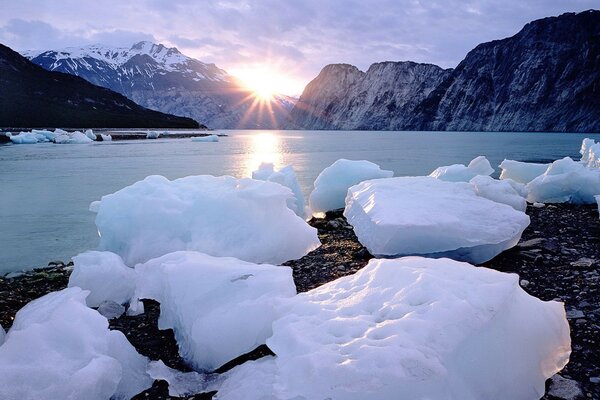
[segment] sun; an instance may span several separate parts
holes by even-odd
[[[293,79],[281,72],[279,68],[269,64],[253,64],[251,65],[243,65],[231,70],[231,74],[239,79],[248,89],[252,91],[256,99],[267,102],[272,100],[279,94],[294,91],[297,84]]]

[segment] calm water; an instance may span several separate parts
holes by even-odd
[[[94,223],[94,214],[88,211],[89,203],[149,175],[160,174],[172,179],[195,174],[232,175],[236,177],[248,177],[261,161],[273,162],[277,166],[292,164],[305,194],[309,193],[314,180],[321,170],[339,158],[367,159],[395,172],[396,176],[429,174],[436,166],[467,162],[479,155],[486,155],[494,167],[505,158],[528,161],[548,161],[568,156],[579,158],[578,150],[584,136],[600,140],[600,135],[519,133],[377,132],[271,131],[228,131],[229,136],[216,143],[193,143],[188,139],[159,139],[154,141],[102,142],[84,145],[0,145],[0,273],[42,266],[55,259],[66,260],[80,252],[97,247],[98,239]]]

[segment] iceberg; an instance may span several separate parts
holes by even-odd
[[[314,183],[314,190],[310,193],[309,200],[309,207],[314,214],[339,209],[344,207],[344,201],[349,187],[357,184],[365,180],[381,178],[388,178],[393,176],[393,171],[383,170],[376,164],[365,160],[355,160],[339,159],[330,166],[326,168],[319,174]]]
[[[482,156],[479,156],[474,159],[466,166],[462,164],[455,164],[448,166],[439,167],[428,176],[445,181],[454,182],[467,182],[477,175],[491,175],[494,171],[486,157]]]
[[[447,182],[430,177],[399,177],[366,181],[352,187],[348,191],[344,215],[353,227],[359,241],[375,256],[424,255],[435,257],[447,257],[474,263],[481,263],[491,259],[501,252],[517,244],[523,231],[530,223],[529,217],[524,213],[504,204],[493,201],[477,195],[474,187],[470,183],[454,182]]]
[[[97,136],[93,133],[93,130],[89,129],[84,132],[84,133],[87,137],[93,141],[95,141],[97,140]]]
[[[169,254],[135,266],[138,279],[134,299],[153,299],[160,303],[161,311],[158,323],[160,329],[173,329],[181,356],[198,371],[211,371],[229,361],[252,350],[263,343],[272,333],[271,324],[278,316],[277,303],[296,294],[291,268],[249,263],[230,257],[214,257],[196,252],[183,251]]]
[[[78,255],[73,258],[74,264],[74,268],[69,278],[68,286],[72,287],[76,286],[91,292],[87,297],[86,302],[89,307],[99,307],[104,301],[111,301],[120,304],[124,304],[129,303],[135,288],[135,273],[133,269],[126,266],[118,255],[110,252],[89,251]]]
[[[341,278],[288,300],[282,317],[273,323],[273,334],[266,343],[276,356],[239,366],[228,373],[216,396],[220,400],[243,398],[288,399],[341,399],[348,400],[371,399],[526,400],[538,399],[544,394],[545,380],[563,368],[568,361],[571,349],[569,329],[563,304],[555,301],[545,302],[529,295],[520,287],[518,276],[451,260],[408,257],[394,260],[371,260],[366,267],[355,274]]]
[[[526,199],[527,195],[527,190],[525,185],[516,182],[510,179],[502,180],[495,180],[489,176],[479,175],[470,180],[470,184],[474,187],[477,194],[478,195],[487,199],[508,205],[519,211],[525,212],[527,205]]]
[[[9,137],[12,143],[17,144],[36,144],[41,140],[43,140],[36,134],[32,132],[20,132],[20,133],[16,135],[12,135]]]
[[[112,136],[110,135],[100,134],[102,141],[112,141]]]
[[[112,194],[103,196],[97,209],[96,223],[100,237],[99,250],[114,252],[123,258],[125,264],[130,266],[179,250],[194,250],[216,256],[232,256],[249,262],[278,264],[302,257],[320,245],[316,229],[311,227],[286,206],[292,194],[290,190],[278,184],[250,179],[238,179],[228,176],[217,177],[204,175],[186,177],[171,181],[161,176],[151,176]]]
[[[305,218],[307,214],[305,207],[304,197],[293,168],[289,165],[282,168],[278,171],[275,171],[273,163],[262,163],[257,170],[252,172],[252,179],[273,182],[288,188],[292,191],[294,197],[290,197],[287,202],[288,207],[297,215],[302,218]]]
[[[0,348],[0,399],[34,399],[38,400],[73,399],[105,400],[110,399],[128,399],[151,386],[153,381],[146,372],[148,360],[137,353],[121,332],[109,330],[106,318],[86,306],[85,298],[89,292],[76,288],[69,288],[51,293],[29,303],[18,312],[4,344]]]
[[[213,135],[202,136],[192,137],[191,140],[193,142],[217,142],[219,141],[219,137],[215,134],[211,134]]]
[[[59,144],[86,144],[94,141],[80,131],[76,131],[72,133],[64,133],[57,135],[54,139],[54,143]]]
[[[581,159],[580,161],[585,165],[590,168],[600,168],[600,142],[596,143],[593,139],[585,138],[582,143],[581,150],[580,148]]]
[[[159,138],[160,134],[160,132],[154,131],[148,131],[146,137],[146,139],[155,139]]]
[[[502,171],[500,177],[501,180],[510,179],[518,183],[527,184],[537,177],[545,173],[550,164],[530,163],[504,159],[500,165]]]
[[[544,173],[533,180],[527,185],[528,193],[529,191],[527,200],[532,203],[536,202],[541,203],[559,203],[592,204],[595,202],[594,196],[600,194],[600,169],[594,168],[589,168],[583,163],[573,161],[570,157],[566,157],[552,163]]]

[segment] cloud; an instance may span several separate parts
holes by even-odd
[[[351,63],[364,70],[372,63],[385,60],[409,60],[432,63],[445,67],[455,67],[476,44],[513,35],[529,21],[547,16],[597,7],[597,0],[448,0],[314,0],[292,1],[270,0],[139,0],[133,3],[114,0],[97,0],[93,2],[82,2],[78,0],[21,0],[3,3],[3,12],[0,16],[0,41],[19,50],[53,48],[99,42],[126,47],[139,40],[151,40],[175,46],[187,54],[227,69],[234,69],[240,64],[267,60],[305,81],[314,77],[325,64],[339,62]]]

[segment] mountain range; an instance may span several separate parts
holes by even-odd
[[[565,14],[533,21],[512,37],[481,44],[468,53],[464,60],[454,69],[443,69],[434,65],[409,62],[388,62],[373,64],[365,73],[348,64],[335,64],[326,66],[315,79],[308,84],[290,115],[289,127],[305,129],[332,129],[514,131],[600,132],[600,11],[592,10],[586,12]]]
[[[198,128],[200,124],[189,118],[178,117],[147,109],[111,90],[94,85],[83,79],[72,75],[48,71],[34,64],[13,50],[0,44],[0,127],[76,127],[80,128],[97,127],[135,127]]]
[[[182,54],[177,48],[171,48],[145,41],[137,43],[129,48],[121,48],[98,45],[92,45],[54,50],[22,52],[32,62],[48,70],[66,73],[79,76],[94,84],[108,88],[124,95],[142,106],[163,112],[192,118],[212,128],[271,128],[278,127],[287,119],[296,99],[281,95],[275,96],[268,106],[256,102],[252,92],[237,79],[213,64],[208,64]]]

